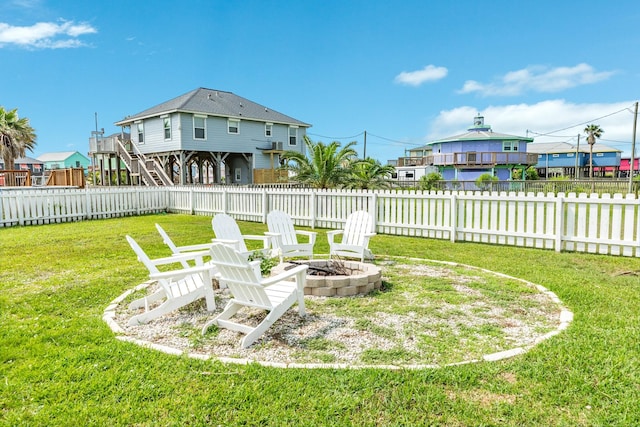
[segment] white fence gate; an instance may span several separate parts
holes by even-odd
[[[210,216],[224,212],[240,220],[265,223],[268,211],[275,209],[287,211],[298,225],[325,228],[340,228],[351,212],[362,209],[373,214],[377,233],[485,243],[571,251],[640,257],[640,200],[633,195],[562,194],[451,192],[424,193],[418,192],[318,190],[304,189],[257,189],[242,187],[223,187],[184,186],[180,187],[110,187],[75,189],[0,190],[0,227],[74,221],[163,212],[171,212]]]

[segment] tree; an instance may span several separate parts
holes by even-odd
[[[292,180],[296,182],[309,185],[316,188],[336,188],[346,183],[351,171],[352,160],[357,156],[356,150],[351,147],[356,144],[354,140],[341,149],[341,143],[334,141],[327,145],[322,142],[313,142],[305,134],[304,139],[309,157],[297,151],[286,151],[282,154],[283,168],[293,172]]]
[[[383,165],[377,160],[369,157],[364,160],[360,160],[352,161],[350,166],[351,172],[347,179],[345,187],[353,189],[383,189],[392,187],[389,179],[395,170],[394,166],[388,165]]]
[[[424,175],[419,179],[418,186],[420,190],[426,191],[437,190],[438,182],[442,180],[442,175],[438,172],[431,172],[430,174]]]
[[[36,144],[36,137],[34,129],[30,126],[28,118],[19,119],[17,109],[8,111],[0,106],[0,154],[3,160],[5,170],[10,170],[14,169],[15,160],[20,157],[24,157],[27,150],[32,151]]]
[[[590,179],[594,178],[593,177],[593,146],[596,142],[596,140],[600,138],[604,132],[604,131],[599,125],[591,124],[585,127],[584,132],[587,136],[587,141],[590,147],[590,151],[589,168],[590,170],[589,175]]]

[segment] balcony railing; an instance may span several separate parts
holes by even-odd
[[[438,166],[475,167],[486,167],[498,165],[514,165],[518,164],[525,165],[533,165],[538,163],[538,155],[535,153],[513,152],[463,152],[461,153],[442,153],[421,157],[402,157],[398,159],[398,166]]]

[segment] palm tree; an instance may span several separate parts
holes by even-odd
[[[25,156],[27,150],[32,151],[36,144],[36,137],[34,129],[30,126],[28,118],[19,119],[17,109],[8,111],[0,106],[0,155],[3,159],[5,171],[14,169],[15,160],[19,157]]]
[[[590,171],[589,176],[591,180],[593,177],[593,146],[596,142],[596,140],[600,138],[604,132],[604,131],[599,125],[591,124],[585,127],[584,132],[587,136],[587,141],[590,147],[590,156],[589,165]]]
[[[357,143],[354,141],[349,143],[344,147],[340,149],[341,143],[334,141],[327,145],[322,142],[313,142],[305,134],[304,139],[309,156],[309,159],[302,153],[295,151],[287,151],[283,153],[281,157],[284,162],[283,168],[293,172],[292,180],[296,182],[309,185],[313,187],[325,189],[338,187],[345,182],[350,173],[350,166],[352,161],[357,155],[356,151],[351,147]]]
[[[345,187],[355,189],[383,189],[392,187],[389,179],[395,170],[394,166],[388,165],[383,165],[377,160],[369,157],[364,160],[359,160],[352,162],[351,169],[351,173],[346,182]]]

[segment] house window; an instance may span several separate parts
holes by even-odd
[[[574,157],[574,154],[576,153],[567,153],[567,157]]]
[[[552,157],[556,158],[559,157],[559,154],[552,154]]]
[[[289,126],[289,146],[293,146],[297,145],[298,127],[293,126]]]
[[[138,122],[140,123],[137,123],[138,143],[142,144],[143,142],[144,144],[144,125],[142,122]]]
[[[272,132],[273,124],[271,123],[265,123],[265,137],[270,137],[272,136]]]
[[[603,157],[604,155],[604,153],[596,153],[596,157]]]
[[[235,168],[235,182],[240,182],[241,180],[241,168]]]
[[[193,117],[194,135],[194,139],[202,140],[206,139],[206,116],[200,116],[194,115]]]
[[[239,134],[239,120],[229,119],[228,120],[228,133],[231,134]]]
[[[164,138],[166,140],[170,140],[171,138],[171,121],[170,117],[165,117],[163,118]]]
[[[514,152],[518,151],[518,141],[504,141],[503,144],[503,151],[506,152]]]

